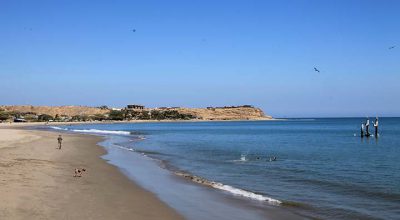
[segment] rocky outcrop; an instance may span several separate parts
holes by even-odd
[[[168,119],[175,120],[186,120],[190,119],[205,120],[265,120],[272,119],[272,117],[264,114],[264,112],[259,108],[251,106],[232,106],[230,107],[219,107],[197,108],[182,108],[178,107],[172,108],[136,109],[132,111],[125,110],[121,111],[117,111],[117,113],[121,114],[121,120],[135,119],[135,117],[131,118],[126,117],[127,115],[135,113],[146,113],[148,117],[138,119],[147,120],[151,119],[154,120],[164,120]],[[40,115],[45,114],[54,117],[57,115],[70,117],[75,116],[88,116],[101,115],[108,116],[110,113],[110,109],[97,107],[75,106],[31,106],[25,105],[23,106],[0,106],[0,110],[11,112],[29,114]],[[156,113],[165,115],[170,117],[156,117]],[[172,117],[175,115],[180,116],[178,117]],[[188,116],[186,117],[180,117],[181,116]]]
[[[57,115],[61,116],[62,115],[69,116],[71,117],[77,115],[89,115],[104,114],[108,114],[110,110],[97,108],[96,107],[76,106],[38,106],[22,105],[20,106],[0,106],[0,108],[1,108],[7,111],[13,112],[30,113],[34,113],[38,115],[43,114],[45,114],[53,116],[53,117]]]
[[[181,108],[175,109],[179,112],[183,114],[190,114],[197,117],[198,119],[207,120],[265,120],[272,119],[272,117],[265,115],[263,111],[259,108],[251,107],[225,107],[221,108]]]

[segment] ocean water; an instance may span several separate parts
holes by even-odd
[[[145,123],[105,124],[93,124],[52,127],[55,129],[114,136],[118,136],[116,145],[162,161],[161,167],[184,175],[201,183],[210,185],[217,190],[239,197],[241,202],[257,201],[269,208],[275,206],[306,217],[322,219],[400,219],[400,118],[380,118],[380,137],[360,138],[359,133],[362,118],[332,118],[330,119],[295,119],[275,121],[217,122]],[[270,157],[276,157],[276,161],[270,161]]]

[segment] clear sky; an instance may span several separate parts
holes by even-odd
[[[0,104],[123,106],[129,103],[150,106],[176,106],[199,107],[250,104],[260,107],[268,114],[278,117],[355,116],[400,116],[400,1],[368,0],[352,1],[327,0],[311,1],[252,1],[248,0],[176,1],[36,1],[0,0]],[[320,73],[314,71],[314,67],[319,69]]]

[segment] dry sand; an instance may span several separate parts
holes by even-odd
[[[93,136],[74,134],[63,134],[63,146],[62,150],[57,150],[57,133],[42,131],[18,130],[9,126],[0,126],[0,219],[141,219],[183,219],[178,213],[159,200],[156,196],[138,186],[127,178],[115,167],[108,164],[99,157],[105,153],[103,148],[96,145],[102,138]],[[75,168],[86,168],[87,170],[82,177],[73,177]]]

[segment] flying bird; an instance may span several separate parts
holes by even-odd
[[[389,49],[394,49],[396,46],[395,45],[388,48]]]
[[[136,29],[132,29],[132,32],[136,32]]]
[[[314,71],[318,72],[319,73],[321,72],[315,67],[314,66]]]

